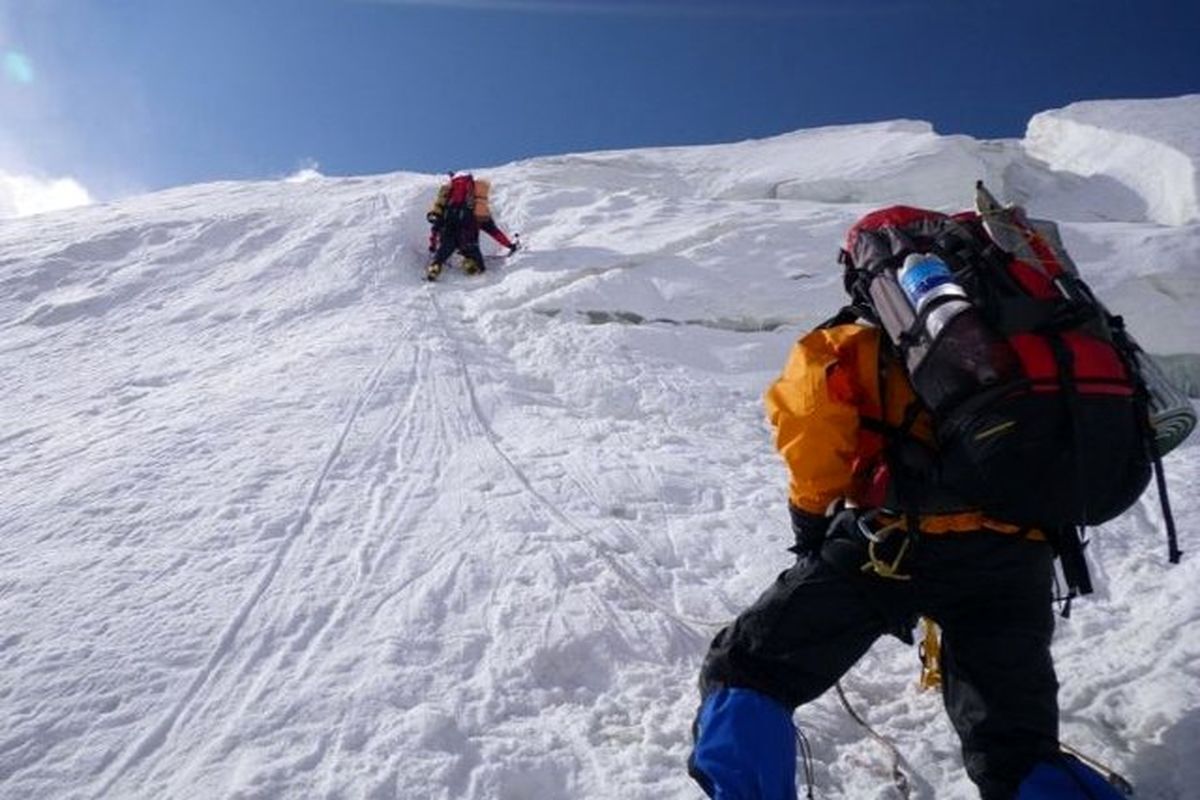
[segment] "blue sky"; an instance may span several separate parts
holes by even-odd
[[[1031,114],[1084,99],[1169,96],[1200,91],[1200,3],[1096,0],[792,0],[493,0],[0,0],[0,169],[74,176],[99,197],[214,179],[280,176],[312,163],[334,175],[481,167],[537,155],[602,149],[734,141],[824,125],[906,117],[928,120],[942,133],[964,133],[981,138],[1020,137]]]

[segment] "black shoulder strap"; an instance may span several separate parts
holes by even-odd
[[[914,547],[919,543],[920,515],[917,496],[921,491],[921,485],[926,476],[913,476],[898,453],[912,439],[911,429],[921,409],[921,402],[915,396],[907,405],[898,426],[889,425],[887,419],[888,398],[887,389],[889,368],[898,362],[896,353],[890,350],[887,337],[881,335],[877,358],[877,392],[881,417],[880,426],[884,441],[883,454],[900,508],[904,516],[909,546]],[[863,420],[869,429],[870,424]]]
[[[1162,459],[1155,441],[1155,435],[1149,412],[1149,389],[1145,378],[1138,366],[1136,348],[1126,330],[1122,316],[1109,314],[1107,322],[1112,330],[1114,342],[1125,361],[1126,367],[1135,377],[1135,399],[1142,424],[1143,442],[1152,465],[1166,530],[1169,563],[1178,564],[1183,554],[1178,544],[1178,537],[1167,488]]]
[[[1094,591],[1084,551],[1088,543],[1084,537],[1082,529],[1072,524],[1055,529],[1043,530],[1059,561],[1067,591],[1065,595],[1055,599],[1063,603],[1060,613],[1063,618],[1069,618],[1072,600],[1076,597],[1090,594]]]

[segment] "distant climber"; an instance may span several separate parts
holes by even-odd
[[[518,249],[520,241],[513,241],[496,224],[491,215],[488,198],[491,184],[466,172],[449,173],[448,179],[439,189],[435,200],[426,217],[431,227],[429,249],[433,255],[426,274],[428,280],[436,280],[447,261],[456,251],[462,255],[464,271],[468,274],[477,274],[486,271],[485,261],[479,246],[479,233],[481,229],[512,253]]]

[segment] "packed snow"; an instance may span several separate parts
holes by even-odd
[[[492,180],[497,220],[528,246],[475,279],[451,269],[437,285],[423,282],[425,211],[440,177],[412,174],[208,184],[0,223],[0,371],[6,378],[0,430],[0,796],[51,798],[665,799],[701,796],[684,774],[699,663],[710,637],[789,564],[785,468],[772,447],[760,400],[795,339],[842,303],[836,248],[856,217],[885,203],[967,208],[979,177],[999,196],[1061,221],[1067,243],[1099,294],[1186,383],[1200,374],[1200,225],[1197,216],[1197,98],[1089,103],[1035,116],[1025,140],[979,141],[910,121],[826,128],[738,144],[578,154],[475,170]],[[1199,445],[1196,436],[1165,459],[1185,559],[1170,567],[1154,489],[1124,516],[1091,532],[1096,593],[1058,622],[1063,740],[1128,777],[1145,800],[1195,798],[1200,781]],[[974,798],[938,696],[917,689],[917,652],[890,639],[879,643],[843,680],[848,701],[898,749],[915,798]],[[796,714],[812,746],[819,799],[897,798],[888,751],[850,718],[832,692]]]

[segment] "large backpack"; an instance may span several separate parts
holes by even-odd
[[[472,175],[468,173],[454,173],[451,177],[445,203],[445,219],[454,223],[463,223],[474,218],[475,195],[476,191],[475,181]]]
[[[899,205],[866,215],[849,232],[841,258],[854,312],[880,325],[922,402],[932,413],[939,454],[936,476],[926,477],[1000,520],[1045,528],[1101,524],[1132,506],[1149,482],[1156,455],[1148,412],[1148,392],[1137,363],[1137,353],[1121,322],[1097,301],[1050,229],[1034,227],[1017,208],[1001,208],[979,183],[976,211],[951,215]],[[1172,529],[1172,561],[1178,558]]]

